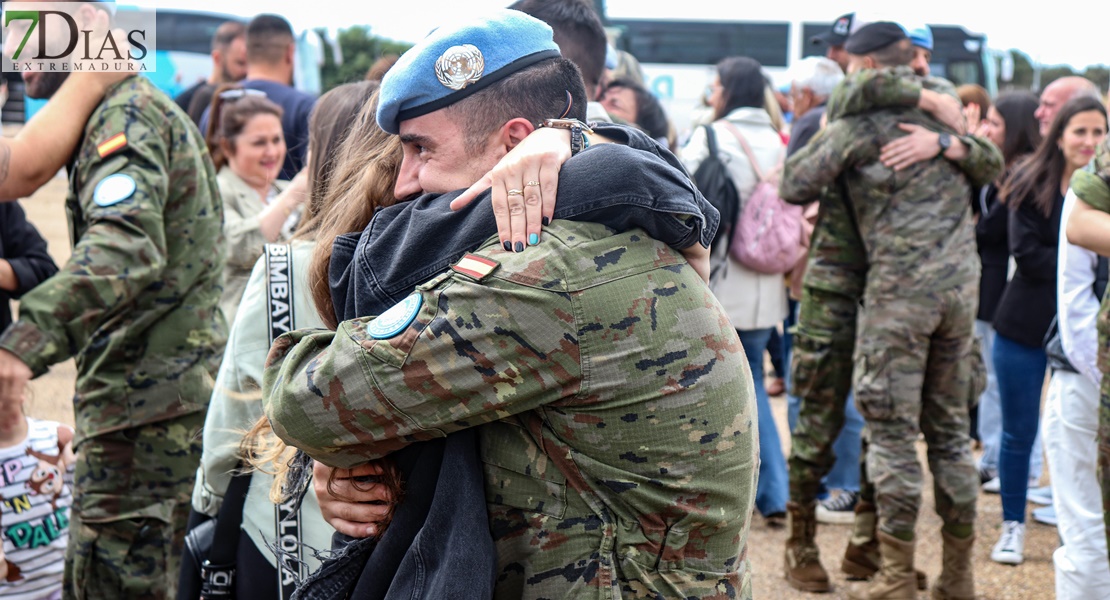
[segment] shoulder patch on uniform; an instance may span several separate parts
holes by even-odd
[[[121,133],[115,135],[97,146],[98,155],[103,158],[127,146],[127,139],[125,134],[121,132]]]
[[[457,263],[450,268],[455,271],[477,281],[481,281],[488,276],[499,267],[500,263],[492,259],[468,253]]]
[[[93,195],[93,200],[96,205],[103,207],[111,206],[131,197],[134,193],[136,189],[136,182],[131,176],[124,174],[118,173],[109,176],[103,179],[96,185]]]
[[[382,340],[393,338],[408,328],[419,312],[422,306],[423,298],[421,293],[415,292],[397,304],[385,311],[367,326],[367,332],[373,339]]]

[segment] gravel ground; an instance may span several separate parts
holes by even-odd
[[[1005,600],[1040,600],[1054,596],[1052,553],[1058,545],[1057,529],[1038,524],[1029,519],[1024,564],[1018,567],[1002,566],[989,560],[990,547],[997,539],[1001,518],[999,495],[981,494],[979,503],[978,540],[974,550],[978,598]],[[749,538],[749,550],[754,572],[754,590],[757,598],[846,598],[846,581],[839,571],[840,558],[849,536],[850,526],[822,525],[817,536],[824,563],[835,585],[833,593],[828,595],[806,594],[789,587],[783,578],[783,549],[786,535],[784,530],[770,530],[757,516]],[[50,251],[60,265],[69,255],[68,230],[64,213],[66,180],[59,175],[34,196],[22,203],[30,219],[48,241]],[[32,383],[32,396],[29,415],[73,424],[72,397],[75,373],[72,361],[67,361]],[[940,520],[932,510],[931,478],[927,477],[924,488],[924,502],[918,527],[917,566],[927,573],[931,582],[939,575],[941,563]],[[787,452],[790,437],[786,434],[786,403],[783,397],[771,399]],[[916,442],[920,459],[924,465],[924,443]],[[918,597],[928,598],[923,591]]]

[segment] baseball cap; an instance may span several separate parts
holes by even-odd
[[[519,11],[507,9],[497,9],[437,28],[401,56],[382,81],[376,118],[378,124],[387,133],[398,134],[400,122],[425,115],[448,106],[518,71],[544,60],[561,57],[559,48],[553,40],[553,31],[547,24]]]
[[[864,55],[886,47],[891,44],[908,38],[906,31],[902,26],[896,23],[887,21],[871,23],[862,27],[851,35],[845,43],[845,50],[851,54]]]
[[[823,33],[813,36],[810,40],[811,44],[817,45],[822,43],[834,46],[843,46],[850,35],[858,26],[856,23],[855,13],[848,13],[837,18],[830,29]]]

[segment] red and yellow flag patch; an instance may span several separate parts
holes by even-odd
[[[127,146],[127,139],[125,134],[122,132],[113,136],[104,142],[97,146],[97,151],[100,157],[103,158]]]
[[[499,262],[491,259],[473,254],[466,254],[459,262],[451,267],[455,271],[477,281],[481,281],[499,267]]]

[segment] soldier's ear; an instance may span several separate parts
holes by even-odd
[[[534,125],[524,118],[515,118],[505,123],[499,131],[500,138],[497,142],[505,145],[507,151],[511,150],[536,129]]]

